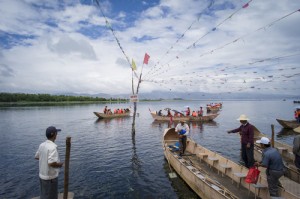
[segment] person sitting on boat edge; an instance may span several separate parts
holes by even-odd
[[[158,115],[158,116],[162,116],[162,110],[159,110]]]
[[[297,116],[296,120],[297,120],[298,123],[300,123],[300,108],[297,108],[296,112]]]
[[[171,111],[169,110],[168,109],[167,115],[168,117],[172,117]]]
[[[196,111],[193,111],[192,114],[193,117],[197,117],[197,115]]]
[[[190,116],[190,109],[191,108],[187,107],[186,114],[186,116]]]
[[[254,164],[255,166],[259,166],[266,167],[266,171],[268,186],[269,192],[271,197],[279,197],[278,188],[278,186],[280,186],[279,178],[283,176],[285,172],[285,169],[282,158],[280,154],[276,148],[271,147],[270,140],[266,137],[262,137],[261,139],[256,141],[256,143],[259,143],[263,149],[262,154],[262,161],[260,162],[255,162]]]
[[[180,145],[179,149],[180,153],[179,155],[182,156],[180,155],[184,154],[186,147],[187,136],[189,135],[189,130],[190,130],[188,125],[186,124],[185,120],[180,120],[180,121],[177,125],[175,129],[175,133],[176,131],[179,135],[179,147]]]
[[[241,125],[239,128],[228,131],[227,130],[228,135],[230,133],[237,133],[239,132],[241,136],[241,144],[242,154],[242,158],[244,162],[246,167],[249,168],[253,166],[254,162],[254,127],[247,121],[249,120],[246,115],[242,114],[237,120],[239,120],[241,124]]]
[[[198,116],[201,116],[199,117],[203,116],[203,107],[200,107],[200,110],[198,112]]]
[[[293,154],[295,155],[295,159],[294,161],[295,165],[298,169],[298,172],[300,172],[300,135],[298,135],[294,137],[293,142]]]
[[[106,105],[103,111],[104,114],[108,113],[107,112],[107,107]]]

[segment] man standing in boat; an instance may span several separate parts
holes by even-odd
[[[263,150],[262,155],[262,161],[260,162],[255,162],[255,166],[261,166],[267,168],[266,171],[268,186],[269,192],[271,197],[279,197],[278,188],[278,186],[280,186],[279,178],[284,175],[284,166],[282,158],[280,154],[277,149],[271,147],[270,141],[267,137],[263,137],[255,142],[260,144]]]
[[[249,168],[253,166],[254,162],[254,127],[247,121],[249,120],[246,115],[242,114],[237,120],[239,120],[241,124],[242,125],[238,128],[233,130],[228,131],[228,133],[237,133],[239,132],[241,136],[241,144],[242,154],[242,158],[244,162],[246,167]]]
[[[189,135],[189,130],[190,130],[188,125],[186,124],[185,120],[180,120],[180,123],[178,123],[175,129],[175,133],[176,131],[179,135],[179,140],[180,152],[180,156],[184,154],[186,147],[187,136]]]

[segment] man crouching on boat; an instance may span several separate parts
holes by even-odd
[[[187,136],[189,135],[189,127],[185,122],[184,120],[180,120],[180,123],[178,123],[175,129],[175,133],[176,131],[179,135],[179,144],[180,156],[184,154],[186,147]]]
[[[262,156],[262,161],[260,162],[255,162],[254,166],[260,166],[268,168],[266,170],[268,186],[269,192],[271,197],[279,197],[278,188],[279,185],[280,187],[280,183],[279,178],[284,175],[285,171],[285,169],[282,158],[280,154],[276,148],[271,147],[270,141],[267,137],[262,137],[261,139],[256,141],[256,143],[259,143],[263,149]]]

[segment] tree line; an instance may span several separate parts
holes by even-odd
[[[92,101],[96,102],[103,101],[127,101],[127,99],[111,98],[108,99],[100,97],[79,96],[60,95],[40,94],[36,94],[16,93],[0,93],[0,102],[77,102]]]

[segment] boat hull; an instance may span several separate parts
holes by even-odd
[[[95,115],[100,119],[109,119],[118,118],[129,117],[130,115],[130,113],[116,114],[106,114],[98,112],[94,112]]]
[[[277,121],[283,128],[292,129],[296,128],[300,126],[300,122],[299,124],[296,120],[286,120],[276,119]]]
[[[172,117],[172,121],[178,122],[182,120],[188,121],[201,122],[213,121],[219,114],[211,114],[209,115],[208,115],[200,117],[186,116],[176,117]],[[167,116],[160,116],[153,112],[151,112],[151,115],[155,121],[171,121],[171,117]]]

